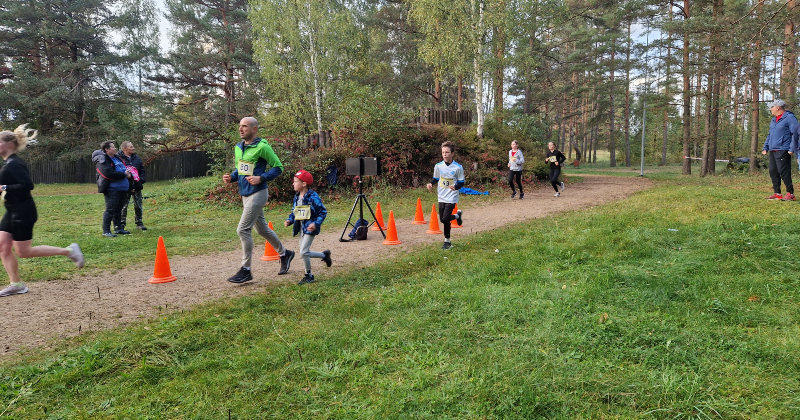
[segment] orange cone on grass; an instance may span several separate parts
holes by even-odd
[[[375,215],[377,220],[375,224],[370,228],[370,230],[375,231],[380,231],[381,229],[385,231],[386,230],[386,226],[383,221],[382,209],[381,208],[380,202],[377,202]]]
[[[430,222],[429,229],[425,232],[428,234],[440,234],[444,233],[440,230],[435,205],[432,205],[432,209]]]
[[[411,223],[422,225],[426,224],[424,217],[422,206],[420,197],[418,200],[416,206],[415,218],[413,222]]]
[[[265,248],[264,255],[259,259],[262,261],[275,261],[280,260],[280,256],[268,241],[265,241]],[[268,222],[268,226],[272,231],[273,227],[272,222]]]
[[[385,245],[394,245],[401,244],[401,242],[398,238],[395,220],[393,215],[393,211],[390,212],[388,223],[388,228],[386,240],[382,243]]]
[[[165,283],[175,281],[176,277],[172,274],[168,258],[163,239],[163,237],[159,236],[153,277],[149,281],[149,283],[154,284]]]
[[[458,225],[456,220],[454,219],[452,220],[451,221],[451,228],[460,228],[463,226]],[[452,213],[454,215],[457,213],[458,209],[458,208],[457,204],[456,204]]]

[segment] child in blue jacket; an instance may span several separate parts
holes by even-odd
[[[318,194],[308,187],[313,183],[313,176],[303,169],[294,174],[293,188],[296,193],[293,200],[293,209],[284,223],[286,227],[293,224],[293,237],[300,233],[300,251],[305,267],[305,276],[299,281],[299,285],[315,282],[315,278],[311,272],[311,258],[320,258],[329,268],[332,264],[330,249],[321,253],[311,251],[310,248],[315,236],[319,234],[321,225],[326,217],[327,211]]]

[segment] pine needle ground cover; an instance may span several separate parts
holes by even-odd
[[[357,269],[311,287],[280,287],[263,294],[219,302],[118,330],[75,338],[60,352],[31,354],[4,362],[0,376],[0,419],[55,418],[247,419],[260,418],[332,419],[469,418],[795,418],[800,416],[800,324],[797,268],[800,203],[765,201],[766,179],[725,177],[665,179],[656,187],[621,202],[516,225],[477,236],[446,253],[433,246],[366,269]]]

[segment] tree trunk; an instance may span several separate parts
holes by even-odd
[[[472,6],[473,14],[477,14],[478,21],[475,29],[476,35],[475,56],[473,61],[476,97],[477,135],[478,138],[483,138],[484,134],[484,126],[485,118],[483,110],[483,71],[481,63],[483,53],[484,29],[484,0],[472,0]]]
[[[497,122],[502,124],[503,120],[504,79],[504,46],[505,42],[503,28],[495,28],[497,47],[496,52],[497,66],[495,70],[495,113]]]
[[[661,158],[661,164],[662,166],[667,164],[668,137],[669,113],[669,104],[671,100],[670,91],[671,76],[670,72],[671,64],[671,53],[672,33],[668,31],[667,46],[667,52],[665,64],[665,100],[663,114],[663,138]],[[671,3],[669,9],[669,21],[671,24],[672,16]]]
[[[798,74],[796,65],[797,59],[795,29],[795,25],[792,19],[795,7],[795,0],[788,0],[786,4],[787,14],[788,17],[784,23],[784,50],[781,71],[780,97],[785,101],[788,109],[793,109],[797,103],[796,94],[796,87]]]
[[[610,107],[609,111],[610,125],[608,145],[610,158],[610,167],[616,167],[615,122],[615,100],[614,93],[615,71],[615,67],[614,63],[615,57],[615,41],[612,40],[611,47],[611,58],[610,81]]]
[[[756,164],[756,160],[758,156],[759,144],[759,131],[760,105],[759,100],[761,69],[761,37],[756,37],[752,52],[750,65],[751,101],[751,115],[750,128],[751,132],[749,173],[754,176],[758,170]],[[763,14],[763,10],[764,0],[759,0],[758,9],[756,19]]]
[[[317,61],[317,52],[315,46],[313,34],[313,30],[309,30],[308,33],[310,58],[314,83],[314,87],[315,105],[318,134],[321,136],[323,131],[321,114],[322,98],[321,90],[319,80]],[[311,6],[309,2],[307,9],[308,11],[309,26],[313,24],[313,20],[311,12]]]
[[[690,41],[688,33],[688,28],[683,33],[683,67],[682,71],[683,75],[683,114],[682,119],[683,131],[682,135],[683,145],[683,152],[684,158],[682,164],[682,175],[691,175],[691,159],[688,158],[690,154],[691,130],[691,87],[689,43]],[[690,4],[689,0],[684,0],[684,21],[690,19]],[[685,21],[684,27],[689,25]]]
[[[628,21],[628,34],[626,54],[626,65],[625,63],[626,72],[624,122],[625,155],[625,166],[630,168],[631,164],[630,133],[630,75],[631,63],[630,59],[631,53],[631,45],[632,41],[631,36],[631,31],[632,21]]]

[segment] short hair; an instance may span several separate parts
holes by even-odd
[[[31,129],[27,129],[27,124],[24,124],[17,127],[14,132],[8,131],[4,131],[0,132],[0,141],[7,142],[11,142],[15,144],[15,151],[22,151],[29,144],[33,144],[37,141],[34,140],[38,133],[37,130]]]
[[[441,148],[445,148],[445,147],[449,148],[451,153],[455,153],[455,143],[454,143],[451,141],[446,141],[441,144]]]
[[[103,152],[106,152],[111,146],[114,142],[115,141],[108,140],[103,142],[100,145],[100,147]]]
[[[120,148],[125,148],[133,145],[132,142],[128,141],[125,141],[120,144]]]
[[[257,128],[259,127],[258,122],[254,117],[246,117],[242,118],[242,121],[247,120],[247,123],[251,125],[253,126],[251,127]]]

